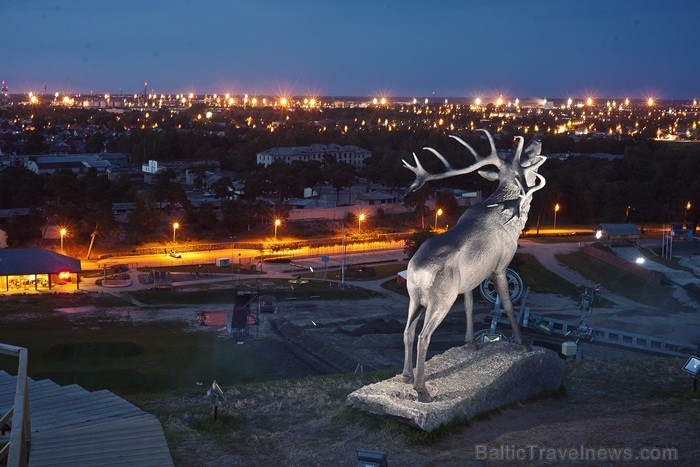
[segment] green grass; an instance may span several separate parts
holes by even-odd
[[[231,304],[236,290],[250,290],[273,296],[278,300],[284,300],[289,298],[304,299],[314,298],[326,300],[339,299],[365,299],[377,296],[375,292],[353,286],[349,286],[341,290],[337,285],[324,281],[310,281],[302,285],[293,284],[284,279],[266,279],[258,281],[242,281],[236,284],[236,288],[214,288],[207,284],[200,285],[194,290],[180,291],[144,290],[127,293],[139,301],[151,306],[176,306],[206,304]]]
[[[219,339],[216,332],[186,331],[187,323],[180,321],[132,321],[115,315],[87,314],[67,314],[53,311],[53,308],[68,306],[64,297],[42,296],[42,303],[29,303],[28,297],[4,297],[1,302],[0,327],[1,342],[29,348],[29,375],[35,379],[49,378],[60,384],[78,384],[89,390],[108,389],[121,394],[152,393],[195,387],[195,381],[211,382],[215,378],[223,384],[236,384],[274,379],[279,377],[271,363],[258,351],[255,343],[247,340],[241,346],[233,339]],[[17,367],[17,359],[1,356],[0,368],[14,374]],[[106,303],[114,305],[113,298],[104,296]],[[70,306],[75,306],[78,300],[71,300]]]
[[[231,266],[221,267],[211,263],[205,263],[200,265],[178,265],[158,267],[141,267],[137,269],[140,272],[148,273],[154,270],[174,272],[183,272],[193,274],[197,273],[218,274],[247,274],[254,275],[259,273],[257,272],[251,271],[250,268],[243,265],[234,264],[232,270]]]
[[[688,284],[688,285],[684,287],[689,296],[698,303],[700,303],[700,287],[696,284]]]
[[[0,323],[10,318],[13,313],[53,311],[56,308],[94,306],[98,309],[108,307],[124,306],[124,302],[115,297],[105,294],[92,294],[78,295],[71,293],[59,293],[55,294],[40,294],[0,296]]]
[[[391,277],[394,277],[399,272],[404,270],[408,267],[406,262],[402,262],[400,263],[396,263],[377,265],[367,265],[367,267],[375,269],[375,274],[370,277],[354,277],[348,274],[348,270],[346,268],[345,280],[349,282],[370,281]],[[330,269],[326,275],[326,279],[331,280],[341,280],[341,269]],[[320,270],[315,273],[305,273],[300,276],[306,278],[319,276],[322,270]]]
[[[542,266],[536,258],[532,255],[517,253],[509,267],[515,270],[521,277],[525,287],[530,287],[532,292],[537,293],[543,293],[560,295],[569,297],[575,300],[579,300],[580,293],[574,285]],[[406,290],[397,286],[395,277],[382,283],[382,288],[408,296]],[[477,293],[474,298],[480,299],[480,295]]]
[[[517,253],[509,267],[515,270],[521,277],[525,287],[530,287],[532,292],[546,294],[553,294],[570,297],[574,300],[579,300],[580,294],[575,285],[567,281],[543,266],[533,255]]]
[[[523,234],[522,237],[537,243],[545,243],[549,244],[558,243],[566,243],[589,242],[594,238],[592,233],[590,234],[572,235],[568,234],[564,235],[548,235],[546,236],[542,235],[538,236],[533,234],[534,235],[527,235]]]
[[[571,269],[577,271],[589,280],[602,284],[607,290],[624,297],[656,308],[673,310],[694,311],[679,302],[672,296],[670,288],[665,286],[652,284],[632,274],[628,273],[605,262],[587,255],[582,252],[578,251],[572,253],[555,255],[558,261]]]

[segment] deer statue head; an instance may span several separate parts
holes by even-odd
[[[490,144],[490,154],[481,157],[471,146],[458,136],[449,135],[454,139],[467,148],[477,161],[473,164],[464,168],[456,169],[435,149],[428,147],[423,148],[433,154],[445,165],[445,171],[438,173],[430,173],[425,170],[414,152],[415,166],[403,160],[403,164],[417,176],[408,189],[408,194],[420,188],[428,181],[437,180],[470,173],[477,171],[484,178],[491,181],[499,180],[499,185],[497,192],[502,190],[502,200],[497,196],[494,203],[488,207],[502,206],[503,210],[510,209],[514,211],[513,215],[507,223],[520,215],[520,209],[525,201],[531,199],[533,193],[545,187],[545,179],[537,173],[538,168],[545,162],[546,157],[540,155],[541,143],[538,139],[533,139],[524,149],[524,137],[516,136],[517,146],[511,157],[504,159],[498,155],[493,138],[488,131],[482,129]],[[517,200],[517,204],[512,203]]]

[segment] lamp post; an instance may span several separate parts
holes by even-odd
[[[438,208],[435,215],[435,224],[434,229],[437,230],[438,218],[440,216],[443,214],[443,210],[440,208]]]
[[[556,230],[556,222],[557,214],[560,209],[560,206],[557,202],[554,207],[554,215],[553,230]]]
[[[67,229],[65,228],[61,228],[60,231],[60,240],[61,250],[61,254],[64,254],[64,238],[67,233]]]
[[[365,219],[366,217],[364,213],[361,213],[358,217],[358,234],[361,234],[361,224]]]
[[[277,241],[277,229],[281,224],[281,220],[279,219],[275,219],[274,224],[274,240]]]
[[[176,231],[180,226],[179,222],[174,222],[173,225],[173,243],[177,242],[176,241]]]
[[[231,257],[230,264],[233,278],[234,277],[235,279],[234,264],[234,245],[235,245],[234,241],[234,237],[230,237],[231,243]]]

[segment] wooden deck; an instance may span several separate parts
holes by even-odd
[[[111,465],[172,466],[173,462],[160,424],[156,417],[143,411],[127,401],[106,390],[90,392],[76,385],[60,386],[49,380],[34,381],[29,379],[29,390],[31,431],[31,447],[29,453],[29,466],[106,466]],[[16,379],[5,372],[0,370],[0,413],[13,405]]]

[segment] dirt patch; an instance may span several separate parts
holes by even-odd
[[[54,311],[71,314],[72,313],[85,313],[92,312],[96,311],[97,308],[94,306],[84,306],[80,307],[74,307],[60,308],[56,308]]]

